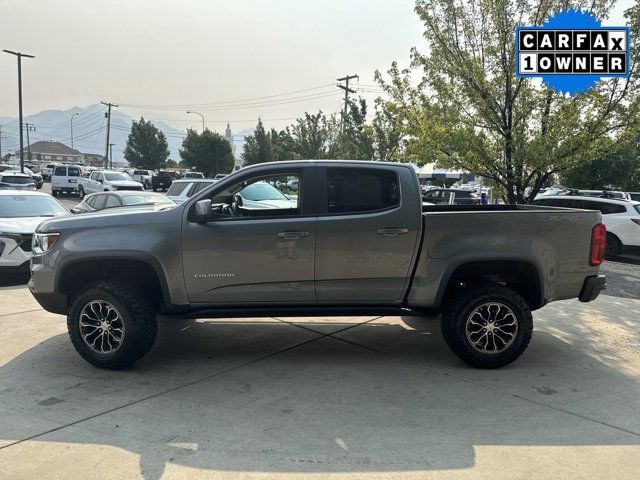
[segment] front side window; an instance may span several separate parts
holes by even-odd
[[[328,213],[358,213],[381,210],[398,206],[400,202],[399,184],[397,175],[392,171],[382,169],[378,170],[367,168],[327,168],[327,177]]]
[[[231,217],[265,217],[298,215],[301,211],[301,192],[299,188],[294,191],[288,185],[293,180],[301,184],[299,175],[291,174],[265,176],[247,179],[228,187],[224,191],[216,193],[211,199],[216,212]]]
[[[99,172],[93,172],[90,177],[92,181],[93,180],[95,181],[99,180]]]

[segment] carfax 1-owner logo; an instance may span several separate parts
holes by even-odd
[[[587,12],[573,9],[563,11],[549,16],[544,24],[538,27],[524,26],[516,28],[516,75],[520,77],[540,77],[547,87],[558,93],[571,95],[585,92],[604,77],[629,77],[629,27],[605,26]]]

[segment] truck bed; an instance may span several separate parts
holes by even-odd
[[[423,205],[423,235],[415,268],[415,276],[407,296],[407,305],[416,308],[438,307],[445,293],[443,286],[463,268],[472,274],[475,264],[478,272],[502,263],[507,271],[514,268],[532,269],[541,281],[540,306],[551,301],[578,297],[584,277],[597,274],[598,268],[589,264],[590,243],[592,228],[601,221],[601,213],[594,211],[524,205]]]

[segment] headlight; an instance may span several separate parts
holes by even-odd
[[[41,254],[45,253],[54,246],[54,244],[58,241],[60,234],[58,233],[34,233],[32,241],[32,249],[33,253],[37,254]]]

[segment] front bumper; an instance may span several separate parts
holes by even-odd
[[[602,291],[606,289],[606,277],[603,275],[598,275],[587,277],[584,281],[583,286],[578,299],[582,302],[590,302],[596,299],[600,293]]]

